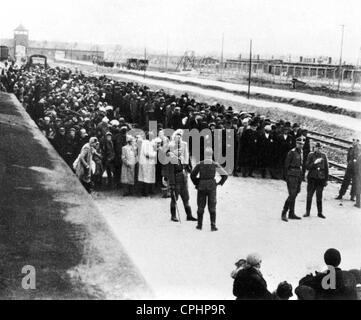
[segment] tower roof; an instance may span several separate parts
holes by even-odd
[[[14,31],[28,31],[21,23]]]

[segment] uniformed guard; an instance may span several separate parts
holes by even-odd
[[[304,144],[304,137],[300,137],[296,139],[296,147],[290,151],[287,155],[285,162],[285,179],[287,183],[287,187],[289,195],[284,205],[282,213],[282,220],[288,223],[287,215],[288,210],[289,212],[289,219],[300,220],[301,218],[295,215],[295,204],[296,198],[301,189],[301,184],[303,179],[302,174],[302,170],[303,156],[302,151]]]
[[[327,186],[329,172],[329,168],[327,156],[322,151],[322,146],[318,141],[315,146],[315,150],[308,155],[306,163],[306,167],[309,171],[307,179],[308,180],[307,189],[307,198],[306,213],[303,217],[309,217],[311,212],[312,200],[314,194],[316,191],[316,198],[318,213],[318,218],[326,219],[322,212],[322,196],[324,187]]]
[[[198,191],[197,198],[197,203],[198,209],[197,213],[198,217],[198,222],[197,229],[202,230],[204,210],[208,199],[208,209],[210,214],[211,226],[211,231],[217,231],[216,222],[216,214],[217,192],[217,186],[224,184],[228,177],[227,172],[216,162],[212,160],[213,154],[213,149],[209,147],[205,149],[205,159],[195,166],[195,167],[191,173],[191,179],[193,183]],[[221,176],[221,180],[217,183],[214,177],[217,171]]]
[[[184,140],[182,142],[183,130],[177,130],[174,134],[171,141],[170,146],[169,144],[170,149],[167,153],[171,160],[169,164],[167,164],[165,171],[167,176],[171,194],[171,202],[170,206],[171,214],[171,220],[175,222],[179,221],[176,215],[177,206],[176,207],[179,196],[181,197],[187,217],[187,221],[197,221],[197,219],[192,216],[192,211],[189,202],[190,198],[188,188],[188,172],[191,172],[189,158],[188,145]]]

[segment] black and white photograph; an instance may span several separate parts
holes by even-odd
[[[361,300],[361,0],[100,0],[18,0],[0,2],[0,300],[117,300],[134,302],[133,316],[176,317],[213,316],[230,319],[229,302],[236,308],[240,300]],[[174,301],[185,301],[176,307],[166,306]]]

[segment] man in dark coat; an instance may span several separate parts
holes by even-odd
[[[294,123],[292,127],[292,129],[289,134],[292,140],[292,148],[295,148],[296,146],[296,142],[297,138],[299,138],[301,134],[300,130],[300,126],[296,123]]]
[[[101,147],[103,158],[103,166],[105,170],[107,173],[108,186],[111,186],[113,181],[114,163],[115,156],[114,147],[112,139],[112,135],[111,132],[107,132],[104,138],[101,142],[100,149]]]
[[[281,134],[278,135],[276,139],[277,140],[275,149],[276,158],[275,163],[276,161],[276,167],[278,172],[279,178],[284,179],[285,177],[284,166],[286,158],[288,153],[292,148],[292,139],[290,135],[289,134],[289,130],[288,128],[285,128],[281,129]]]
[[[54,147],[60,156],[65,160],[66,158],[66,146],[67,142],[66,135],[66,131],[64,127],[60,127],[57,134],[56,135],[53,143]]]
[[[268,291],[266,282],[264,279],[260,270],[262,260],[258,254],[251,254],[247,256],[245,267],[238,272],[235,278],[233,286],[233,295],[236,296],[237,300],[268,300],[272,299],[272,294]]]
[[[117,188],[120,188],[121,183],[120,182],[121,175],[122,159],[122,148],[127,144],[126,139],[127,128],[128,127],[124,126],[120,128],[120,131],[113,136],[114,154],[114,180]]]
[[[275,141],[272,133],[272,129],[270,125],[266,125],[263,133],[261,133],[258,138],[258,164],[263,178],[266,178],[267,172],[272,178],[274,177],[273,173],[274,173],[273,169],[275,162]]]
[[[77,152],[77,143],[75,135],[76,135],[76,131],[74,128],[70,128],[69,133],[66,138],[65,153],[65,160],[69,167],[73,169],[73,164],[78,155]]]
[[[315,151],[309,154],[306,162],[306,166],[309,171],[308,175],[307,196],[306,215],[305,213],[304,217],[309,217],[310,215],[313,195],[316,191],[316,198],[318,213],[319,218],[325,219],[322,208],[322,196],[324,187],[327,186],[328,179],[329,173],[329,166],[327,157],[325,153],[321,152],[322,148],[321,144],[318,142],[315,146]]]
[[[309,130],[305,129],[301,131],[301,136],[304,137],[305,141],[305,143],[303,149],[303,180],[305,180],[305,176],[307,167],[306,164],[309,153],[310,155],[311,150],[310,143],[310,139],[308,136],[308,131]]]
[[[309,287],[313,289],[315,293],[315,300],[357,300],[356,284],[356,280],[351,272],[344,271],[339,268],[341,261],[341,256],[338,250],[331,248],[326,251],[324,255],[324,260],[329,269],[325,272],[320,273],[318,272],[314,275],[310,274],[306,276],[299,281],[299,285]],[[332,279],[333,274],[335,278]]]
[[[174,131],[175,130],[183,128],[182,117],[181,111],[180,107],[176,107],[170,119],[170,129],[171,127]]]
[[[250,124],[250,128],[246,129],[243,133],[240,139],[241,150],[240,151],[240,162],[242,174],[243,177],[253,177],[253,172],[256,166],[257,158],[257,150],[258,136],[256,131],[257,129],[257,124],[254,120]]]
[[[295,215],[295,204],[296,198],[301,189],[302,177],[302,162],[303,164],[302,150],[304,143],[303,137],[299,137],[296,141],[296,148],[292,149],[288,154],[285,163],[285,170],[288,193],[289,195],[284,205],[282,213],[282,220],[288,223],[287,215],[288,210],[289,212],[289,219],[300,220],[301,218]]]
[[[351,184],[351,190],[350,194],[351,198],[351,201],[354,201],[355,197],[355,196],[354,175],[355,169],[354,171],[355,164],[358,154],[358,149],[360,148],[358,139],[353,139],[353,143],[352,147],[349,148],[347,155],[347,167],[343,181],[340,189],[339,194],[336,198],[336,200],[342,200],[343,196],[345,195],[350,184]]]

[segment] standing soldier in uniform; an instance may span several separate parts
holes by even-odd
[[[322,214],[322,195],[324,187],[327,186],[328,177],[329,173],[329,168],[327,156],[322,151],[321,153],[322,147],[318,141],[315,146],[315,150],[308,155],[306,163],[306,166],[309,171],[308,175],[307,196],[306,215],[305,213],[304,217],[309,217],[310,215],[312,203],[312,198],[316,190],[316,197],[318,213],[318,217],[323,219],[327,218]]]
[[[171,214],[171,220],[175,222],[179,221],[176,215],[176,209],[177,211],[176,203],[180,195],[186,212],[187,217],[187,221],[197,221],[197,219],[192,216],[192,211],[189,202],[190,198],[188,188],[188,174],[191,170],[190,168],[188,144],[183,140],[182,142],[183,130],[176,130],[172,137],[172,140],[169,145],[170,150],[167,153],[170,159],[170,163],[166,167],[166,172],[171,193],[171,202],[170,206]]]
[[[353,142],[352,147],[349,148],[347,155],[347,167],[343,181],[342,185],[339,191],[339,195],[334,199],[338,200],[342,200],[343,196],[345,195],[348,188],[351,183],[350,201],[354,201],[355,199],[355,194],[354,173],[354,168],[356,161],[358,155],[359,141],[358,139],[353,139]]]
[[[301,188],[302,178],[302,168],[303,158],[302,151],[304,144],[304,138],[300,137],[296,139],[296,148],[292,149],[287,155],[285,163],[285,178],[287,183],[287,187],[289,195],[284,205],[282,213],[282,220],[288,223],[287,215],[288,210],[289,212],[289,219],[300,220],[301,218],[295,215],[295,204],[296,198]]]
[[[197,198],[198,211],[197,212],[198,218],[198,222],[197,229],[202,230],[203,218],[204,210],[208,199],[208,209],[210,214],[211,226],[211,231],[217,231],[216,220],[217,186],[224,184],[228,177],[227,172],[216,162],[212,160],[213,154],[213,149],[209,147],[205,149],[205,160],[196,165],[194,169],[191,174],[191,179],[193,183],[198,191]],[[215,176],[217,171],[221,176],[220,182],[216,183]],[[196,177],[199,175],[199,178]]]
[[[361,191],[361,152],[360,145],[357,149],[357,153],[358,153],[355,164],[354,173],[355,192],[356,198],[356,203],[354,206],[358,208],[361,208],[361,201],[360,197]]]

